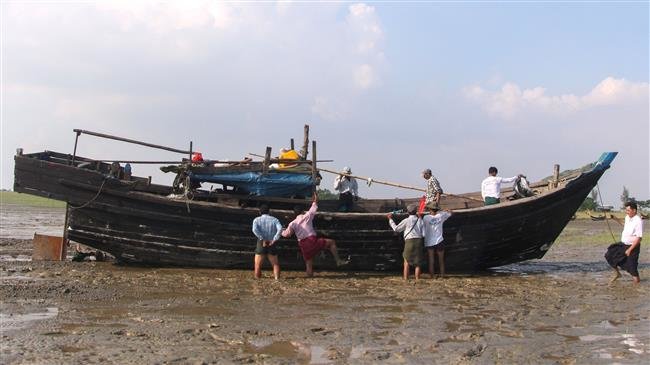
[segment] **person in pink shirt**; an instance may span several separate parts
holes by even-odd
[[[305,213],[303,213],[303,208],[299,206],[294,207],[294,212],[296,217],[287,227],[282,233],[282,237],[290,237],[295,234],[306,265],[306,273],[308,277],[313,276],[313,258],[320,252],[327,249],[331,252],[335,259],[338,267],[346,264],[350,261],[343,260],[339,257],[335,241],[331,239],[317,237],[316,232],[313,226],[313,220],[317,211],[317,204],[318,198],[316,193],[314,193],[311,208]]]

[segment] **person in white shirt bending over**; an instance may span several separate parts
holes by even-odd
[[[339,211],[343,212],[347,212],[351,210],[354,203],[354,201],[358,200],[358,186],[357,182],[355,178],[350,176],[352,170],[348,167],[344,167],[340,174],[335,178],[334,185],[334,189],[339,192]]]
[[[484,203],[485,206],[500,203],[501,184],[506,183],[511,183],[523,175],[520,174],[516,176],[509,178],[504,178],[496,176],[498,172],[497,168],[492,166],[488,169],[489,176],[482,181],[481,188],[481,192]]]

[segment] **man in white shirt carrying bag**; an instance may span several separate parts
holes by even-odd
[[[643,231],[643,223],[641,217],[637,215],[637,206],[636,202],[627,202],[625,205],[625,215],[624,227],[621,236],[621,242],[610,245],[607,250],[605,257],[609,265],[615,270],[615,274],[611,280],[612,282],[618,279],[621,275],[619,271],[619,267],[625,270],[632,275],[634,283],[639,283],[640,279],[638,269],[638,262]],[[620,220],[613,216],[611,216],[617,223],[621,224]]]

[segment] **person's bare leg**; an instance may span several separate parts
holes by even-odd
[[[420,279],[421,269],[422,268],[418,265],[419,266],[415,266],[415,279],[416,281]]]
[[[403,277],[404,280],[408,280],[409,270],[410,270],[408,261],[404,260]]]
[[[613,268],[615,272],[613,276],[610,280],[610,283],[616,281],[619,277],[620,279],[621,275],[619,269],[617,267],[613,267]]]
[[[256,254],[254,258],[254,277],[257,279],[261,278],[261,268],[264,256],[262,255]]]
[[[275,280],[279,280],[280,276],[280,267],[278,257],[275,255],[268,255],[268,258],[271,263],[273,267],[273,271]]]
[[[306,273],[307,277],[313,277],[313,259],[309,259],[311,260],[306,260],[305,265],[306,263]]]
[[[327,243],[327,246],[329,250],[332,254],[335,260],[337,266],[341,266],[349,263],[349,261],[341,259],[338,254],[337,247],[335,241],[330,239],[326,239]]]
[[[432,248],[427,248],[428,258],[428,271],[432,279],[434,276],[434,249]]]
[[[638,276],[633,276],[633,281],[635,284],[639,284],[640,282],[640,277]]]
[[[442,279],[445,275],[444,253],[444,249],[442,249],[437,252],[438,256],[439,266],[440,276]]]

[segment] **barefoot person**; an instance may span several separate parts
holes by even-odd
[[[407,206],[408,217],[403,220],[397,225],[392,218],[392,212],[387,215],[388,220],[391,227],[395,232],[404,232],[403,234],[405,243],[403,253],[404,264],[403,271],[403,278],[407,281],[410,270],[410,266],[415,266],[415,278],[417,281],[420,277],[423,246],[423,229],[422,220],[416,214],[419,207],[415,204]]]
[[[345,265],[349,262],[339,258],[335,241],[331,239],[322,238],[318,238],[315,230],[313,226],[313,220],[317,211],[317,204],[318,198],[316,193],[314,193],[311,208],[305,213],[303,213],[303,208],[299,206],[294,207],[295,218],[281,234],[285,237],[291,237],[294,233],[298,241],[301,252],[306,265],[306,273],[308,277],[313,276],[313,258],[321,251],[327,249],[331,252],[336,262],[337,266]]]
[[[440,210],[439,206],[432,203],[430,203],[425,206],[430,214],[422,217],[422,219],[424,230],[424,245],[427,250],[428,258],[428,270],[432,279],[434,275],[434,255],[438,256],[440,278],[444,277],[445,273],[444,252],[443,229],[443,224],[452,214],[452,212],[448,210],[438,211]]]
[[[282,230],[282,226],[279,220],[269,214],[269,208],[266,204],[259,207],[260,216],[253,220],[252,230],[257,238],[257,243],[254,260],[254,275],[257,279],[261,278],[261,267],[264,259],[266,256],[272,265],[275,280],[279,280],[280,268],[278,259],[276,242],[280,237]]]
[[[640,279],[638,269],[638,262],[643,229],[643,225],[641,217],[637,215],[637,203],[628,201],[625,205],[625,215],[624,227],[621,236],[621,242],[610,245],[607,250],[605,257],[609,265],[615,270],[615,274],[611,280],[612,282],[618,279],[621,275],[618,267],[622,268],[632,275],[634,283],[639,283]],[[611,217],[620,224],[622,224],[620,220],[612,215]]]

